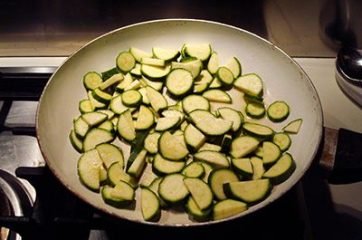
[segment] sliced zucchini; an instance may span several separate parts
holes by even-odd
[[[160,79],[165,77],[169,74],[171,70],[171,66],[170,65],[166,65],[162,67],[154,66],[143,64],[141,66],[141,70],[142,74],[151,79]]]
[[[93,191],[99,191],[100,187],[100,173],[103,163],[97,151],[98,150],[93,149],[92,150],[84,152],[80,157],[78,161],[77,168],[79,177],[82,183],[89,189]]]
[[[196,60],[193,60],[185,62],[174,62],[176,61],[171,62],[171,68],[174,69],[184,69],[192,73],[193,79],[197,78],[201,72],[202,68],[203,70],[203,65],[201,61],[198,59],[194,59]]]
[[[241,74],[242,73],[242,69],[241,65],[239,61],[236,57],[232,57],[226,64],[225,66],[233,73],[234,77],[234,79],[238,78]]]
[[[169,92],[174,96],[180,96],[184,95],[192,90],[193,84],[193,78],[192,74],[188,71],[184,69],[173,69],[168,75],[166,79],[166,86]]]
[[[137,90],[142,87],[142,82],[136,79],[136,80],[133,81],[128,85],[124,88],[124,91],[133,90]]]
[[[200,209],[202,211],[207,209],[212,205],[213,201],[213,194],[210,188],[207,183],[206,183],[200,179],[196,178],[191,178],[187,177],[183,179],[183,180],[186,187],[187,188],[196,204]]]
[[[163,87],[163,81],[152,81],[143,76],[142,76],[141,80],[140,80],[142,84],[145,84],[143,85],[151,87],[157,91],[161,92]]]
[[[135,189],[138,185],[138,183],[137,179],[125,172],[125,171],[123,168],[123,164],[120,162],[114,162],[108,169],[107,175],[108,179],[108,182],[113,186],[115,186],[118,182],[122,181],[126,182]]]
[[[119,54],[116,59],[116,65],[120,71],[126,73],[133,69],[135,67],[136,61],[134,57],[130,52],[126,51],[120,53]]]
[[[291,154],[287,153],[284,153],[274,165],[263,174],[263,178],[268,178],[274,184],[279,184],[283,182],[290,177],[294,171],[296,167],[296,165],[293,158]]]
[[[219,67],[216,74],[218,79],[220,80],[223,85],[228,86],[232,85],[234,81],[234,75],[231,70],[226,67],[222,66],[223,67]]]
[[[232,131],[236,132],[237,131],[240,129],[241,125],[244,121],[244,118],[241,112],[234,109],[233,108],[223,107],[224,108],[219,108],[217,111],[223,119],[227,120],[232,122]]]
[[[205,151],[207,150],[219,152],[221,151],[221,146],[218,145],[205,142],[200,148],[198,151]]]
[[[288,150],[291,145],[291,139],[289,135],[289,134],[282,132],[278,132],[280,133],[275,133],[272,140],[280,149],[283,152],[287,150]]]
[[[253,168],[251,163],[250,158],[233,158],[231,159],[231,163],[232,165],[234,170],[242,175],[243,178],[249,179],[252,177],[253,173]]]
[[[185,142],[194,149],[197,150],[204,144],[206,140],[206,136],[200,131],[190,123],[187,126],[185,129],[184,134],[185,138]]]
[[[199,85],[202,84],[206,84],[208,86],[211,82],[213,80],[213,76],[210,73],[210,72],[204,69],[205,70],[202,70],[197,78],[196,78],[194,83]]]
[[[83,144],[82,140],[78,137],[74,130],[72,129],[69,135],[69,138],[71,143],[74,148],[75,149],[80,153],[84,152],[83,151]]]
[[[257,149],[259,142],[256,138],[249,136],[244,136],[246,135],[235,138],[235,139],[232,140],[230,154],[235,158],[240,158],[245,156]]]
[[[98,125],[108,119],[108,116],[106,114],[99,112],[90,112],[81,115],[82,119],[91,127]]]
[[[242,181],[237,181],[226,183],[224,186],[225,191],[231,198],[235,198],[236,200],[240,200],[247,203],[254,203],[259,202],[264,199],[268,196],[272,186],[269,180],[270,179],[260,179],[256,180]]]
[[[274,130],[267,126],[261,124],[255,123],[247,122],[243,124],[243,130],[247,133],[253,136],[265,139],[270,137],[274,134]]]
[[[134,201],[135,197],[135,192],[133,188],[128,184],[126,182],[120,181],[113,187],[106,185],[102,188],[102,197],[105,203],[106,203],[115,207],[120,208],[125,207],[132,203]]]
[[[122,150],[118,147],[112,144],[107,143],[103,143],[96,146],[96,149],[106,168],[108,169],[113,163],[118,162],[121,168],[125,167],[124,166],[124,159]]]
[[[161,133],[157,132],[152,132],[154,133],[150,133],[145,139],[144,143],[144,147],[148,152],[152,154],[156,154],[158,151],[158,142],[159,138],[161,135]]]
[[[124,79],[124,75],[122,73],[118,73],[111,76],[111,77],[107,79],[99,85],[99,89],[103,91],[112,86],[119,83],[120,82]]]
[[[182,121],[184,120],[184,115],[185,117],[184,113],[178,110],[172,109],[169,109],[162,111],[161,115],[165,117],[179,117],[181,122]]]
[[[267,166],[272,164],[278,160],[281,154],[280,148],[275,144],[272,142],[268,141],[264,141],[262,146],[263,148],[263,155],[262,160],[263,158],[263,164]]]
[[[178,50],[174,49],[169,49],[158,47],[154,47],[152,48],[153,56],[159,59],[166,60],[164,61],[169,61],[177,59],[177,58],[180,54],[180,52]]]
[[[182,174],[186,176],[187,177],[198,178],[202,178],[204,176],[205,172],[205,170],[203,166],[200,162],[192,162],[186,166],[182,171]]]
[[[95,110],[94,106],[93,106],[91,101],[88,99],[84,99],[79,102],[79,110],[82,114],[84,113],[93,112]]]
[[[216,74],[216,73],[219,68],[219,57],[217,53],[215,52],[213,52],[210,57],[207,65],[207,70],[212,74]]]
[[[217,89],[222,87],[222,84],[220,80],[216,77],[212,80],[212,81],[209,86],[210,89]]]
[[[267,110],[267,114],[269,119],[274,122],[280,122],[284,120],[288,117],[289,113],[289,107],[287,103],[283,101],[276,101],[269,105],[269,106]]]
[[[218,220],[228,218],[241,213],[247,210],[248,208],[246,203],[239,201],[231,199],[225,199],[215,204],[213,208],[213,218],[214,220]]]
[[[141,69],[141,65],[140,63],[136,63],[135,67],[129,72],[130,74],[137,77],[141,77],[142,75]]]
[[[183,175],[179,173],[174,173],[176,174],[171,174],[164,177],[159,186],[159,194],[161,198],[168,202],[172,203],[176,203],[180,202],[186,198],[189,194],[189,192],[185,185],[183,180],[184,176]]]
[[[122,92],[130,85],[131,85],[134,80],[133,79],[130,73],[128,73],[124,75],[124,77],[123,81],[122,81],[117,85],[115,90],[118,92]]]
[[[136,133],[135,128],[130,110],[129,109],[120,114],[117,125],[117,129],[120,136],[126,140],[129,141],[133,141],[136,137]]]
[[[167,108],[168,104],[167,100],[165,98],[162,94],[151,87],[147,86],[146,89],[147,97],[149,98],[152,108],[157,112],[160,110]]]
[[[163,179],[163,177],[158,177],[156,178],[152,181],[148,187],[151,191],[152,191],[158,196],[161,207],[167,207],[168,204],[159,196],[159,186],[161,182]]]
[[[143,64],[153,66],[160,67],[164,67],[166,64],[165,60],[159,59],[157,58],[143,57],[142,56],[141,61],[142,66]]]
[[[105,81],[114,75],[120,73],[117,67],[113,67],[113,68],[107,70],[101,73],[101,74],[103,81]]]
[[[202,131],[204,134],[214,136],[225,134],[227,132],[232,128],[232,122],[221,118],[217,118],[211,113],[207,111],[198,109],[193,111],[189,113],[189,117],[190,116],[192,121],[198,129]]]
[[[83,139],[86,135],[90,128],[89,124],[81,117],[81,116],[74,120],[73,125],[74,131],[77,136],[81,139]]]
[[[157,131],[165,131],[173,128],[178,125],[181,121],[181,118],[178,116],[174,117],[162,117],[158,119],[156,124],[155,129]]]
[[[239,77],[234,81],[234,86],[242,91],[246,94],[252,96],[261,96],[263,93],[263,84],[262,80],[257,74],[253,73],[249,74],[246,74]]]
[[[150,102],[147,96],[147,92],[145,87],[143,87],[138,90],[142,96],[142,103],[146,105],[149,105],[150,103]]]
[[[131,164],[127,171],[127,173],[136,178],[139,178],[141,175],[146,165],[146,159],[147,151],[144,149],[142,149],[138,154],[134,160]]]
[[[153,191],[146,187],[142,187],[141,190],[141,210],[143,218],[146,221],[156,221],[159,219],[161,211],[159,199],[158,197]]]
[[[112,111],[117,114],[121,114],[129,109],[129,107],[125,106],[123,103],[122,99],[122,95],[118,95],[114,97],[113,97],[109,105],[111,110]]]
[[[186,146],[186,144],[183,138],[185,137],[181,136],[181,138],[180,138],[175,135],[172,134],[168,131],[164,131],[166,132],[163,132],[159,139],[158,143],[158,147],[159,151],[163,157],[172,160],[179,160],[183,159],[187,156],[189,152]]]
[[[83,83],[84,87],[88,90],[93,90],[99,87],[102,83],[103,82],[102,77],[100,74],[94,71],[90,71],[92,72],[87,72],[83,77]]]
[[[160,154],[156,154],[153,161],[152,166],[153,171],[157,174],[160,175],[164,175],[168,174],[177,173],[181,172],[182,170],[185,166],[185,162],[183,161],[174,161],[163,158]]]
[[[193,198],[193,197],[190,196],[187,201],[186,205],[185,205],[187,213],[194,219],[197,221],[207,221],[212,211],[211,208],[203,210],[200,209]]]
[[[210,84],[205,83],[201,84],[195,83],[193,87],[193,93],[201,93],[207,90],[209,85]]]
[[[103,109],[96,111],[107,115],[107,119],[110,120],[114,117],[115,113],[112,111],[108,109]]]
[[[94,148],[98,145],[102,143],[106,143],[110,142],[114,140],[114,135],[110,132],[103,129],[95,128],[94,128],[90,130],[86,135],[83,142],[83,149],[84,151],[88,151]]]
[[[230,163],[225,154],[219,152],[207,150],[205,151],[198,152],[194,154],[194,157],[196,160],[205,162],[215,167],[216,168],[225,168],[229,167]]]
[[[261,179],[263,175],[265,172],[265,170],[262,159],[254,156],[250,158],[250,161],[253,167],[253,174],[252,179],[254,180]]]
[[[136,90],[128,90],[124,92],[123,92],[121,96],[122,96],[122,100],[123,104],[129,107],[137,107],[142,101],[142,96],[140,92]]]
[[[232,103],[232,99],[228,93],[222,90],[218,89],[211,89],[204,92],[203,92],[202,96],[209,100],[210,101],[215,102],[228,103]]]
[[[247,115],[253,118],[261,118],[265,116],[265,108],[263,104],[261,103],[254,102],[250,102],[246,104],[245,111]]]
[[[145,51],[138,48],[132,47],[129,50],[129,51],[133,56],[137,62],[141,62],[141,59],[144,57],[152,57],[152,53],[148,52]]]
[[[296,119],[290,122],[284,127],[283,126],[283,131],[289,133],[293,134],[297,134],[299,131],[303,121],[302,119]]]
[[[210,109],[210,105],[209,101],[205,98],[199,95],[190,95],[183,98],[182,103],[182,107],[184,111],[184,112],[189,113],[193,111],[198,109],[203,110],[208,110]]]
[[[137,120],[135,123],[135,129],[138,130],[143,130],[148,129],[154,124],[155,120],[155,118],[153,112],[147,107],[143,105],[141,105],[139,109]]]
[[[105,103],[101,102],[94,98],[93,94],[92,92],[94,91],[88,91],[87,95],[89,100],[94,108],[97,109],[101,109],[106,108],[107,105]]]
[[[226,168],[220,168],[222,169],[217,169],[212,171],[209,176],[208,182],[215,197],[219,200],[223,200],[227,198],[227,197],[224,192],[223,185],[226,183],[239,181],[239,179],[237,175],[231,170]]]
[[[186,55],[192,57],[194,57],[201,60],[201,61],[205,61],[208,60],[212,52],[212,49],[210,44],[208,43],[202,43],[198,44],[185,44],[184,49]]]

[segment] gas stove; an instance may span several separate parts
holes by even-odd
[[[130,234],[139,238],[154,237],[161,239],[171,238],[203,237],[212,236],[221,232],[246,237],[276,239],[361,239],[355,237],[362,236],[361,228],[362,214],[362,183],[338,185],[328,184],[327,180],[318,167],[318,158],[302,180],[280,199],[264,209],[244,218],[216,225],[202,227],[180,228],[153,227],[113,218],[100,212],[79,199],[64,188],[47,168],[39,149],[35,134],[35,119],[37,104],[41,92],[52,73],[65,61],[65,57],[18,57],[14,58],[0,58],[0,190],[0,201],[3,197],[4,206],[0,206],[0,219],[1,233],[9,239],[115,239]],[[308,74],[316,88],[321,100],[324,118],[324,126],[335,129],[344,128],[362,133],[362,110],[339,89],[335,79],[335,58],[294,58]]]

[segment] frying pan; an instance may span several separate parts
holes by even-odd
[[[118,29],[101,36],[90,42],[67,59],[54,73],[43,92],[38,106],[36,127],[38,141],[47,165],[53,173],[69,190],[89,204],[107,213],[120,218],[152,225],[171,226],[191,226],[217,223],[244,216],[264,207],[277,199],[290,189],[303,175],[310,165],[317,151],[322,135],[322,113],[320,101],[317,93],[309,78],[297,63],[276,46],[254,34],[232,26],[210,21],[190,19],[166,19],[139,23]],[[115,59],[119,52],[134,47],[149,51],[155,46],[180,49],[183,43],[193,42],[208,42],[218,52],[221,63],[225,63],[229,58],[235,56],[241,61],[243,73],[256,72],[263,79],[265,86],[264,98],[266,103],[270,103],[276,100],[284,100],[289,103],[291,109],[288,120],[303,118],[303,123],[299,133],[291,138],[293,142],[289,152],[293,155],[296,162],[296,170],[288,180],[274,187],[270,195],[263,201],[251,207],[246,211],[238,215],[217,221],[195,222],[189,219],[187,214],[177,211],[163,211],[161,219],[157,222],[151,223],[143,221],[138,200],[135,210],[125,209],[117,209],[104,203],[99,193],[94,193],[83,186],[79,180],[77,173],[77,161],[80,155],[72,147],[68,137],[74,118],[79,115],[78,104],[79,100],[87,97],[82,82],[83,75],[90,70],[100,72],[113,68],[115,64]],[[233,103],[235,108],[242,109],[243,103],[241,96],[233,96]],[[263,121],[277,131],[281,130],[283,124],[277,124],[264,120]],[[129,153],[125,151],[125,160]],[[135,199],[139,198],[138,191]]]

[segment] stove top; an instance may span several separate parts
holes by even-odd
[[[278,239],[326,239],[338,239],[341,235],[345,239],[358,239],[345,237],[362,236],[361,230],[362,212],[362,199],[353,202],[344,200],[345,195],[362,196],[362,184],[356,183],[350,191],[341,195],[341,189],[329,185],[320,173],[317,164],[310,169],[302,180],[280,199],[264,209],[238,220],[212,226],[183,228],[152,227],[113,218],[98,211],[73,195],[63,187],[47,168],[39,150],[35,136],[35,116],[38,99],[43,88],[51,74],[66,58],[0,58],[0,66],[7,66],[1,70],[0,107],[0,179],[11,185],[19,185],[13,194],[20,198],[27,199],[25,203],[20,203],[23,212],[16,214],[0,214],[0,225],[12,229],[7,235],[9,239],[119,239],[127,232],[140,238],[153,237],[160,239],[172,238],[203,237],[212,236],[221,232],[230,232],[234,237],[238,234],[243,237]],[[355,105],[336,87],[334,79],[333,59],[296,59],[309,74],[321,98],[325,120],[325,126],[335,128],[345,128],[362,132],[362,111]],[[350,213],[349,228],[345,229],[339,224],[340,213],[346,214]],[[341,208],[342,205],[349,208]]]

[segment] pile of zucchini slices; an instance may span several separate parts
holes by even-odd
[[[128,207],[136,202],[136,191],[140,191],[139,202],[142,216],[145,221],[159,221],[162,212],[176,205],[182,205],[192,221],[203,221],[223,219],[240,213],[269,196],[274,185],[282,183],[292,174],[296,166],[291,154],[287,152],[291,144],[290,134],[297,134],[302,124],[302,119],[296,119],[284,124],[282,130],[277,132],[267,125],[259,123],[257,119],[265,119],[279,124],[288,118],[290,109],[285,101],[276,101],[268,105],[263,100],[264,85],[261,77],[254,73],[242,74],[241,64],[236,57],[230,58],[224,65],[220,64],[219,56],[212,48],[210,44],[200,43],[186,43],[180,49],[152,48],[152,53],[133,47],[120,53],[116,58],[115,67],[102,73],[91,71],[84,75],[83,82],[87,95],[79,103],[80,115],[75,118],[69,135],[72,145],[81,155],[78,161],[78,174],[81,182],[92,191],[100,192],[104,202],[118,208]],[[245,101],[242,109],[235,109],[230,91],[236,91]],[[130,146],[129,158],[125,160],[124,149],[120,146],[125,143]]]

